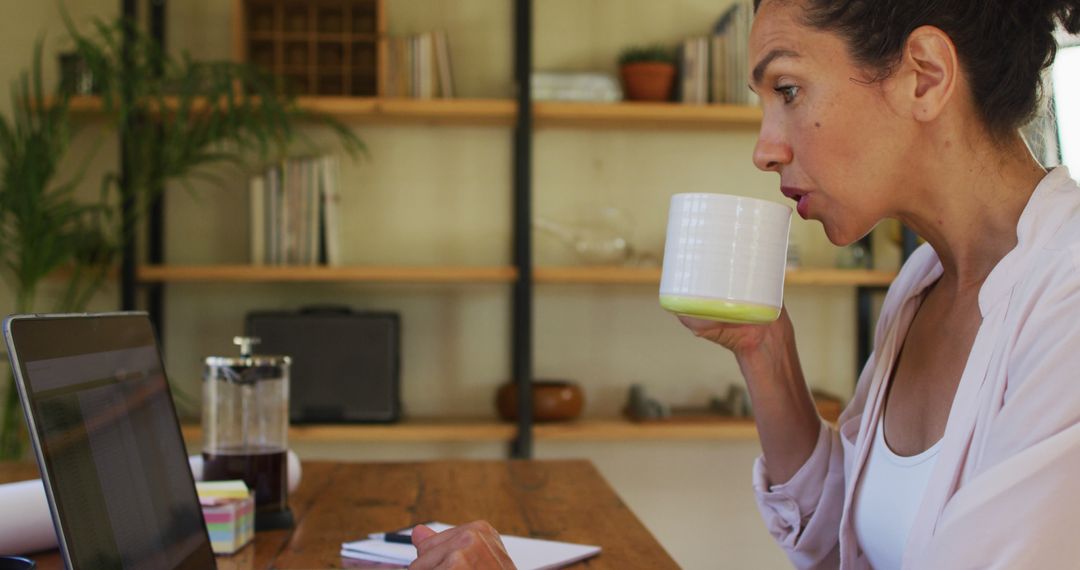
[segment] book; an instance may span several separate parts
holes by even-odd
[[[437,30],[413,35],[391,37],[386,40],[387,58],[387,69],[379,71],[384,78],[383,92],[388,96],[424,99],[441,98],[453,98],[455,94],[453,73],[446,31]]]
[[[418,83],[416,97],[423,99],[430,99],[435,97],[436,84],[434,80],[436,73],[434,65],[434,48],[431,32],[416,35],[416,75]]]
[[[340,197],[338,187],[338,160],[334,157],[328,156],[323,158],[320,164],[321,178],[321,198],[323,217],[322,231],[323,255],[326,264],[330,266],[338,266],[342,265],[340,216]]]
[[[710,54],[711,95],[708,99],[714,102],[741,105],[756,105],[757,96],[748,88],[749,76],[746,47],[752,22],[753,10],[749,3],[744,0],[738,0],[722,13],[713,26],[710,39]]]
[[[334,157],[314,157],[291,158],[269,168],[249,181],[251,263],[255,265],[316,265],[322,263],[340,264],[341,256],[340,224],[338,210],[338,163]]]
[[[680,44],[679,51],[679,101],[683,103],[691,103],[694,91],[693,86],[693,72],[695,68],[693,61],[694,57],[694,52],[691,39],[687,39]]]
[[[267,263],[273,265],[281,264],[281,239],[280,235],[281,219],[280,215],[281,205],[281,173],[280,166],[275,166],[268,169],[266,173],[267,211],[267,218],[266,222],[268,241],[268,248]]]
[[[266,261],[266,240],[265,187],[265,183],[263,177],[252,177],[249,182],[250,234],[250,256],[252,265],[263,265]]]
[[[435,57],[439,80],[439,95],[443,98],[455,98],[455,93],[453,76],[448,44],[448,40],[446,32],[442,30],[437,30],[434,34]]]
[[[709,100],[712,102],[724,102],[726,99],[724,91],[728,81],[726,75],[727,66],[725,65],[726,57],[726,45],[723,37],[713,34],[710,38],[710,96]]]
[[[704,104],[708,103],[708,75],[709,71],[708,52],[708,39],[703,36],[694,39],[694,47],[696,55],[695,86],[695,92],[694,103],[700,104]]]
[[[501,539],[511,559],[518,570],[542,570],[558,568],[595,556],[601,552],[601,547],[548,540],[501,535]],[[417,558],[417,549],[410,544],[385,541],[385,533],[372,533],[366,539],[343,543],[341,553],[342,557],[393,565],[408,566]],[[450,525],[436,522],[425,525],[438,533],[454,527]],[[409,534],[411,530],[396,534]]]

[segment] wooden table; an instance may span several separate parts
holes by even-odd
[[[505,534],[598,545],[603,546],[602,554],[572,567],[593,569],[674,568],[678,566],[588,461],[441,461],[410,463],[359,463],[305,462],[300,486],[289,498],[297,523],[292,531],[258,532],[254,542],[233,556],[217,558],[221,570],[342,568],[362,566],[361,562],[340,558],[340,544],[375,532],[404,527],[417,522],[435,520],[455,524],[484,518]],[[28,464],[0,464],[0,483],[37,477],[36,465]],[[63,565],[56,551],[33,556],[40,570],[62,569]]]

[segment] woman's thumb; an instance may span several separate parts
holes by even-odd
[[[414,527],[411,534],[413,545],[419,547],[421,543],[432,536],[438,533],[437,532],[422,524]]]

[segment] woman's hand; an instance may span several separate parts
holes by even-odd
[[[437,533],[424,525],[417,525],[412,532],[412,541],[418,552],[418,558],[409,566],[410,570],[513,570],[515,567],[504,547],[497,531],[487,521],[475,521]]]
[[[775,483],[787,482],[806,461],[815,448],[820,428],[820,420],[804,378],[798,356],[793,327],[785,307],[775,322],[758,325],[730,324],[679,316],[680,321],[697,336],[724,346],[733,352],[745,380],[753,407],[755,421],[771,479]]]
[[[792,325],[785,307],[780,315],[776,321],[766,324],[733,324],[683,316],[678,317],[680,322],[700,338],[706,339],[730,349],[738,357],[749,355],[757,351],[774,340],[782,341],[787,338],[793,338]]]

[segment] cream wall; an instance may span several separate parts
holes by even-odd
[[[294,308],[313,303],[343,303],[353,307],[401,311],[403,322],[403,396],[408,415],[492,417],[494,388],[508,377],[510,366],[510,289],[509,285],[179,284],[168,285],[164,342],[169,377],[185,396],[185,413],[196,413],[203,357],[233,353],[230,337],[241,332],[244,313],[254,309]],[[343,211],[346,263],[504,265],[511,261],[511,134],[507,127],[356,126],[371,151],[370,159],[343,163]],[[534,213],[570,222],[607,205],[623,208],[635,222],[633,241],[638,248],[660,256],[669,195],[683,191],[719,191],[780,200],[776,177],[757,172],[750,163],[754,132],[600,131],[543,128],[534,138]],[[573,378],[585,388],[589,416],[617,415],[631,383],[642,383],[652,395],[672,403],[701,403],[741,379],[731,355],[693,337],[658,307],[653,286],[539,285],[535,297],[535,368],[538,377]],[[589,457],[683,567],[785,567],[757,515],[749,485],[750,461],[759,452],[755,442],[537,443],[537,457]],[[699,0],[536,0],[536,69],[612,71],[615,54],[625,45],[678,39],[705,31],[726,2]],[[411,33],[442,27],[448,30],[459,91],[470,98],[511,96],[511,3],[507,0],[387,0],[390,33]],[[178,264],[244,263],[248,259],[246,173],[225,167],[222,187],[171,188],[167,200],[167,261]],[[812,384],[846,397],[854,384],[855,301],[853,288],[789,287],[785,298],[796,326],[806,376]],[[231,4],[223,0],[170,1],[168,35],[170,46],[207,59],[230,56]],[[31,42],[44,29],[57,36],[61,30],[54,3],[2,0],[0,80],[9,80],[29,59]],[[502,445],[315,445],[298,447],[305,458],[418,459],[437,457],[505,457]],[[806,265],[831,267],[835,253],[816,224],[795,219],[791,233]],[[84,156],[98,146],[95,170],[116,163],[115,142],[94,125],[72,155]],[[578,263],[561,244],[537,234],[536,262],[541,265]],[[76,21],[86,22],[89,14],[114,14],[116,1],[70,2]],[[305,149],[333,146],[324,132],[312,131]],[[95,308],[115,308],[115,288],[95,301]]]

